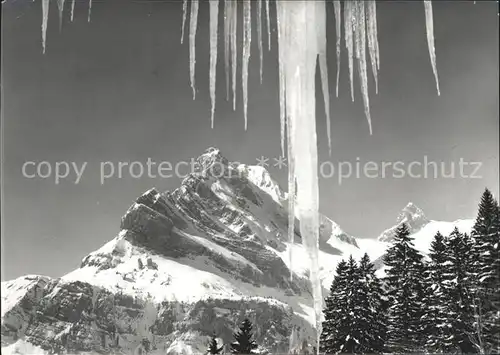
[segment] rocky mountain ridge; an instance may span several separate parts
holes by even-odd
[[[215,331],[224,343],[230,342],[234,329],[246,317],[253,321],[260,352],[288,352],[291,332],[300,344],[313,339],[311,298],[306,251],[301,244],[300,221],[295,219],[295,242],[290,244],[287,237],[288,221],[287,195],[263,167],[229,163],[217,149],[211,148],[197,159],[194,172],[185,178],[178,189],[161,193],[154,188],[141,195],[122,217],[120,233],[102,247],[84,258],[79,268],[59,279],[30,275],[2,283],[2,353],[56,353],[64,349],[69,353],[180,354],[203,353],[209,336]],[[357,239],[345,233],[335,222],[322,215],[320,219],[320,274],[326,294],[337,262],[351,254],[357,257],[368,251],[374,261],[388,246],[387,241]],[[432,224],[412,205],[405,208],[399,221],[416,221],[414,230],[419,233]],[[288,259],[290,249],[293,262]]]

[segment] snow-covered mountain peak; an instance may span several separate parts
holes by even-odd
[[[381,234],[378,238],[379,241],[387,242],[391,241],[398,227],[400,227],[403,223],[406,224],[409,229],[411,234],[415,233],[419,231],[426,225],[431,221],[427,218],[422,210],[412,202],[409,202],[402,210],[398,216],[396,224],[390,228],[381,233]]]
[[[429,221],[422,210],[412,202],[409,202],[403,209],[397,219],[398,223],[402,223],[403,222],[408,224],[416,228],[419,228],[428,223]]]

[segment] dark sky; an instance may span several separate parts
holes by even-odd
[[[188,44],[180,45],[181,2],[153,1],[94,1],[91,22],[87,23],[87,3],[78,1],[74,23],[70,23],[66,11],[62,33],[58,32],[56,3],[52,1],[46,54],[42,56],[40,38],[41,10],[40,2],[18,0],[3,4],[3,14],[4,164],[4,191],[2,267],[2,280],[30,273],[60,276],[78,266],[83,257],[115,236],[119,230],[120,219],[135,198],[152,186],[164,191],[178,187],[180,179],[147,178],[135,179],[126,174],[122,179],[109,179],[102,186],[99,177],[99,162],[168,161],[173,164],[197,156],[210,146],[217,146],[228,159],[253,164],[259,156],[276,157],[280,155],[276,32],[272,35],[272,50],[264,53],[264,81],[259,84],[256,32],[254,25],[249,83],[248,131],[244,132],[240,83],[238,79],[238,106],[235,113],[225,100],[222,45],[219,56],[215,129],[210,130],[210,101],[208,87],[208,4],[201,2],[197,42],[197,98],[193,102],[189,80]],[[434,5],[437,62],[442,94],[437,96],[427,48],[423,6],[421,2],[388,2],[378,4],[378,24],[381,58],[379,95],[375,95],[370,77],[371,106],[374,134],[370,137],[356,80],[355,103],[350,101],[346,54],[341,60],[340,97],[335,99],[335,24],[331,7],[328,23],[333,155],[328,158],[321,90],[317,97],[320,161],[375,162],[423,162],[425,156],[429,161],[444,162],[448,170],[460,161],[481,162],[480,179],[461,178],[456,171],[455,178],[349,178],[339,184],[337,177],[320,180],[321,210],[354,236],[374,237],[394,222],[400,210],[410,201],[421,207],[430,219],[449,220],[474,217],[480,193],[487,185],[498,195],[498,19],[496,2],[440,1]],[[88,165],[78,185],[74,173],[56,185],[54,179],[24,178],[21,169],[25,161],[71,162]],[[286,187],[286,172],[271,166],[270,172]]]

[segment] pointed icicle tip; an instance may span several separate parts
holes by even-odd
[[[74,18],[75,2],[75,0],[72,0],[71,6],[71,10],[70,21],[73,22]]]
[[[440,96],[439,80],[438,77],[436,61],[435,46],[434,30],[433,21],[433,15],[432,0],[424,0],[425,13],[426,25],[426,30],[428,46],[429,54],[431,63],[436,85],[437,94]]]
[[[91,20],[92,6],[92,0],[89,0],[88,16],[88,22],[92,21]]]
[[[185,29],[185,25],[187,14],[187,0],[183,0],[183,4],[182,9],[183,13],[182,17],[181,36],[181,44],[183,44],[184,38]]]
[[[46,48],[46,35],[48,22],[49,10],[49,0],[42,0],[42,24],[41,28],[42,32],[42,53],[45,54]]]

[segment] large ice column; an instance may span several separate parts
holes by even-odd
[[[279,31],[280,35],[279,46],[283,48],[285,82],[286,110],[287,120],[292,126],[292,130],[288,135],[292,149],[291,155],[294,160],[294,168],[292,173],[297,183],[297,210],[300,221],[300,230],[303,242],[310,260],[310,277],[314,302],[315,322],[318,339],[321,332],[321,319],[323,304],[323,299],[321,283],[319,276],[318,253],[318,240],[319,232],[318,209],[319,192],[318,185],[318,168],[315,109],[315,85],[316,63],[319,51],[318,31],[321,31],[321,26],[317,26],[323,13],[318,8],[316,2],[304,0],[283,3],[280,14]]]

